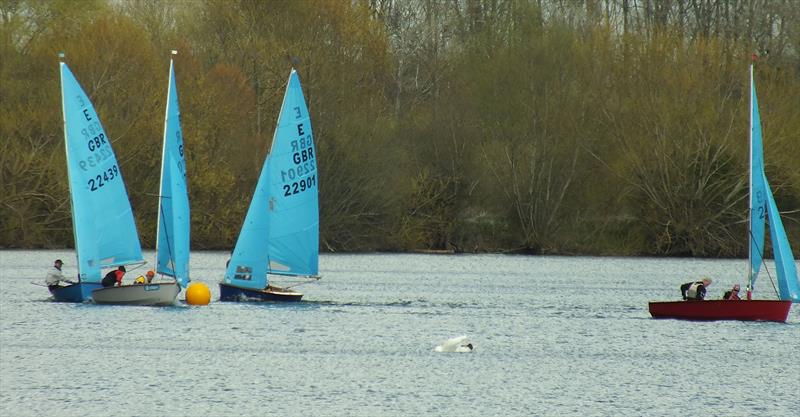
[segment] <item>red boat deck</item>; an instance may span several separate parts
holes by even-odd
[[[649,309],[651,316],[655,318],[666,318],[703,321],[724,320],[763,321],[786,322],[791,306],[791,301],[773,300],[753,300],[747,301],[707,300],[705,301],[683,301],[649,302]]]

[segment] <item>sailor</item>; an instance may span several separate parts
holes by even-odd
[[[58,259],[54,261],[53,268],[49,269],[46,276],[45,281],[49,289],[52,290],[61,287],[60,282],[73,283],[65,279],[61,270],[63,264],[62,260]]]
[[[149,270],[146,274],[146,281],[149,285],[151,283],[155,275],[153,270]]]
[[[712,283],[711,279],[707,277],[703,277],[702,281],[691,282],[681,285],[680,289],[684,300],[704,300],[708,286]]]
[[[732,288],[731,290],[725,292],[723,298],[725,300],[740,300],[739,294],[740,288],[740,284],[736,283]]]
[[[121,286],[122,279],[126,271],[125,266],[119,266],[117,270],[113,270],[106,274],[106,275],[101,282],[103,287],[111,287],[115,285]]]

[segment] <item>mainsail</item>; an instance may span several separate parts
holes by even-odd
[[[157,239],[157,272],[174,277],[181,287],[186,287],[189,280],[190,233],[190,218],[184,152],[173,60],[171,60],[165,122],[162,158]]]
[[[134,263],[142,261],[141,248],[132,211],[120,169],[109,139],[91,102],[65,63],[60,62],[62,93],[62,102],[68,174],[70,187],[74,237],[81,281],[96,282],[101,280],[101,268]]]
[[[247,288],[260,289],[268,286],[268,274],[299,276],[314,276],[318,274],[319,229],[316,155],[309,115],[298,76],[294,68],[290,75],[269,154],[262,169],[251,203],[225,276],[225,282]]]
[[[749,288],[753,290],[763,258],[765,237],[765,219],[768,219],[773,253],[775,260],[779,299],[800,302],[800,282],[792,252],[775,200],[766,176],[764,167],[762,134],[752,64],[750,70],[751,94],[751,127],[750,142],[751,146],[750,159],[750,235],[749,239],[750,267]]]

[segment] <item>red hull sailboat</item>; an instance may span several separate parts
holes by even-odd
[[[679,301],[649,302],[649,310],[652,317],[691,320],[730,320],[786,322],[793,302],[800,302],[800,281],[790,245],[764,170],[762,134],[754,81],[752,64],[750,70],[751,95],[750,102],[750,188],[748,245],[749,249],[749,271],[747,291],[747,300]],[[775,266],[778,300],[751,300],[757,277],[763,264],[765,236],[765,222],[768,218]]]
[[[743,300],[739,301],[717,300],[707,300],[705,301],[677,301],[649,302],[649,310],[652,317],[704,321],[727,320],[786,322],[792,303],[787,300]]]

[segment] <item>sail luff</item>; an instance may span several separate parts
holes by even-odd
[[[170,99],[172,84],[173,61],[171,58],[169,72],[167,102],[165,107],[164,130],[162,146],[162,151],[158,202],[157,214],[158,216],[156,236],[156,272],[170,276],[174,275],[171,269],[162,269],[161,254],[167,247],[166,252],[170,252],[168,242],[161,242],[165,240],[164,221],[166,215],[164,211],[165,209],[163,202],[166,197],[164,194],[164,183],[166,172],[168,168],[167,157],[167,138],[169,127]]]
[[[69,136],[67,124],[67,119],[66,108],[67,104],[66,99],[64,73],[66,65],[62,60],[59,65],[59,71],[61,87],[62,109],[62,116],[65,151],[67,166],[68,181],[70,192],[70,206],[72,222],[74,246],[76,250],[76,258],[78,269],[78,276],[82,278],[81,273],[82,269],[79,245],[79,235],[77,226],[74,197],[75,189],[74,190],[73,179],[74,175],[71,168],[69,161],[71,161],[70,156]],[[99,269],[97,273],[99,278]],[[88,271],[83,272],[88,274]]]
[[[751,64],[749,68],[750,93],[749,102],[749,127],[748,131],[749,151],[749,155],[748,198],[748,233],[747,237],[748,245],[748,285],[747,287],[748,297],[751,292],[754,285],[753,278],[753,259],[752,255],[753,247],[752,243],[754,238],[752,234],[752,216],[753,208],[752,204],[753,182],[753,119],[752,115],[753,101],[753,65]]]

